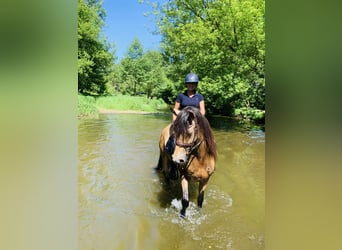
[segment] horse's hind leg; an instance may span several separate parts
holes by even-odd
[[[208,180],[208,179],[204,180],[203,180],[199,182],[199,193],[197,199],[197,203],[199,208],[201,208],[203,203],[204,197],[204,192],[207,186]]]
[[[185,217],[186,210],[189,205],[189,201],[188,188],[188,182],[185,178],[184,175],[181,180],[182,192],[183,192],[182,203],[181,216],[184,217]]]
[[[170,183],[169,175],[168,160],[165,154],[161,153],[160,156],[159,160],[158,165],[161,164],[161,169],[164,176],[165,181],[168,186]],[[158,168],[159,170],[159,167]]]
[[[159,157],[158,164],[156,168],[158,170],[162,170],[162,157],[160,153]]]

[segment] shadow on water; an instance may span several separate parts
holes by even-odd
[[[264,132],[265,132],[265,126],[254,124],[253,123],[241,120],[235,119],[228,117],[215,116],[211,116],[207,118],[211,126],[214,130],[223,131],[237,131],[244,132],[252,130],[260,130]]]
[[[155,172],[158,177],[159,182],[161,186],[161,190],[157,193],[157,198],[161,208],[165,208],[169,207],[171,203],[174,198],[181,198],[182,196],[182,192],[180,184],[180,180],[175,180],[168,183],[166,183],[164,175],[161,170],[159,170],[155,168],[154,170]]]
[[[161,209],[162,208],[167,208],[171,205],[173,200],[178,199],[176,200],[181,200],[182,196],[182,191],[180,179],[179,177],[177,180],[172,180],[171,179],[169,183],[166,183],[164,175],[162,171],[157,169],[158,168],[153,168],[153,169],[158,177],[159,182],[162,188],[161,189],[157,194],[157,198],[160,204]],[[198,183],[196,182],[190,181],[189,184],[189,200],[193,202],[196,202],[197,197],[198,193]]]

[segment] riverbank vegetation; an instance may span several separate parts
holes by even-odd
[[[159,99],[151,99],[144,96],[129,96],[125,95],[105,96],[96,97],[88,96],[78,95],[78,116],[81,117],[93,118],[98,116],[99,113],[118,112],[125,111],[132,112],[139,111],[151,113],[157,113],[164,112],[168,110],[168,106],[163,100]]]
[[[106,96],[102,101],[108,98],[121,95],[139,97],[138,99],[131,99],[133,103],[141,97],[152,100],[162,100],[169,105],[174,103],[176,95],[184,90],[184,76],[191,71],[199,75],[200,81],[198,91],[205,97],[207,113],[211,115],[221,115],[237,117],[248,120],[264,121],[265,113],[265,76],[264,72],[265,58],[265,5],[264,0],[220,0],[216,1],[206,0],[202,1],[194,0],[183,1],[173,0],[167,1],[163,4],[154,4],[150,1],[138,0],[143,4],[151,4],[151,12],[150,17],[154,18],[158,31],[162,38],[160,51],[145,51],[138,38],[134,39],[129,47],[125,56],[117,63],[115,59],[115,46],[109,44],[101,35],[101,28],[105,22],[105,12],[99,0],[78,0],[79,10],[78,31],[79,37],[78,66],[78,90],[80,94],[97,98]],[[126,105],[118,108],[131,109],[127,101]]]
[[[78,95],[78,117],[82,118],[83,117],[91,118],[95,118],[97,117],[99,113],[97,108],[96,107],[96,100],[94,97],[90,96],[88,96]]]

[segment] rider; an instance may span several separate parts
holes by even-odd
[[[183,93],[182,93],[177,96],[174,108],[176,110],[180,110],[187,106],[193,106],[199,108],[202,115],[205,115],[205,105],[203,96],[200,93],[196,92],[197,87],[199,80],[198,76],[194,73],[190,73],[186,75],[185,79],[185,83],[187,87],[187,90]],[[173,115],[173,122],[176,118],[176,116],[174,112]]]

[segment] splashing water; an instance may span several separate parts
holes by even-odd
[[[177,212],[178,216],[177,218],[173,218],[170,222],[177,224],[188,224],[199,225],[207,218],[207,214],[202,214],[199,208],[192,202],[189,203],[189,206],[186,211],[186,215],[185,218],[184,218],[180,216],[180,212],[182,208],[182,205],[181,200],[175,199],[173,199],[170,206],[173,210]]]

